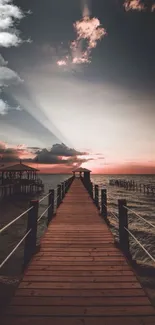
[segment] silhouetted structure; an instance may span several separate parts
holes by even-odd
[[[0,178],[1,182],[0,191],[0,196],[2,197],[14,194],[21,193],[35,192],[43,188],[43,186],[42,182],[38,177],[37,172],[40,171],[35,168],[33,168],[24,164],[20,161],[20,163],[10,166],[1,168],[0,171]]]
[[[37,172],[40,171],[36,169],[21,163],[21,160],[20,163],[10,166],[1,168],[0,170],[1,176],[1,181],[2,185],[6,184],[19,183],[19,182],[25,184],[33,181],[37,179]]]
[[[78,168],[74,170],[73,169],[73,174],[75,177],[78,172],[80,178],[83,177],[83,178],[85,182],[85,183],[89,183],[90,181],[90,175],[91,171],[85,168],[79,167],[81,168]]]
[[[152,184],[146,184],[135,182],[134,180],[118,179],[110,179],[109,181],[109,185],[121,187],[126,189],[127,190],[139,191],[144,193],[145,194],[150,194],[155,195],[155,186]]]

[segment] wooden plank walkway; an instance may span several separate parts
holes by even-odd
[[[115,246],[113,237],[107,226],[101,218],[97,209],[82,183],[80,179],[75,179],[72,184],[62,203],[58,209],[57,214],[49,226],[47,231],[42,239],[40,252],[35,255],[27,269],[3,320],[3,325],[29,325],[27,324],[40,325],[109,325],[118,324],[122,323],[126,325],[151,325],[155,324],[155,311],[130,266],[119,249]]]

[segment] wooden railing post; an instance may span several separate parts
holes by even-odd
[[[68,190],[68,180],[66,180],[66,193]]]
[[[129,234],[127,230],[125,229],[128,229],[128,213],[126,207],[127,207],[127,203],[125,199],[120,199],[122,200],[118,200],[119,218],[119,239],[120,247],[124,253],[127,258],[131,258],[130,254],[129,239]]]
[[[91,191],[91,187],[90,180],[87,185],[87,188],[89,195]]]
[[[88,181],[87,183],[85,179],[83,183],[85,188],[89,193],[89,186]]]
[[[94,202],[94,183],[92,183],[92,198]]]
[[[68,190],[68,180],[66,180],[66,194]]]
[[[65,195],[64,190],[64,182],[62,182],[61,185],[62,197],[62,201]]]
[[[98,208],[99,205],[99,190],[98,185],[95,185],[95,203]]]
[[[37,234],[37,225],[38,213],[38,209],[39,205],[38,200],[31,200],[30,203],[30,207],[32,207],[32,209],[28,212],[27,231],[31,230],[25,240],[24,255],[24,269],[26,266],[29,262],[32,256],[35,252],[36,248]]]
[[[61,182],[61,198],[63,201],[64,195],[64,182]]]
[[[56,198],[57,203],[56,208],[58,208],[59,204],[59,185],[57,185],[57,192],[56,190],[57,194],[57,200]]]
[[[64,182],[64,196],[66,193],[66,179]]]
[[[104,219],[107,223],[107,190],[105,189],[101,189],[101,214],[104,218]]]
[[[91,197],[92,199],[93,197],[93,186],[92,182],[90,182],[89,189],[89,193]]]
[[[48,219],[47,224],[49,224],[52,219],[52,218],[54,214],[54,189],[50,189],[49,191],[48,204],[49,207],[48,212]]]
[[[73,180],[71,176],[69,179],[69,188],[71,185]]]
[[[65,180],[63,183],[63,195],[65,198]]]
[[[57,206],[58,208],[61,202],[61,186],[60,183],[57,187]]]

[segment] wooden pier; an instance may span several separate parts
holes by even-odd
[[[91,197],[80,179],[75,178],[72,183],[70,188],[58,209],[56,215],[49,224],[47,231],[41,241],[40,251],[33,257],[26,269],[23,277],[0,325],[26,325],[30,324],[37,325],[65,325],[112,325],[116,324],[135,325],[151,325],[155,324],[155,311],[137,278],[132,268],[123,254],[115,245],[114,238],[106,223],[101,216]]]

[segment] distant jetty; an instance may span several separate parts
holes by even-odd
[[[121,187],[125,188],[127,190],[139,191],[144,193],[145,194],[150,194],[155,195],[155,186],[151,184],[138,183],[133,180],[117,179],[110,179],[109,181],[109,185]]]
[[[40,192],[44,189],[44,184],[43,184],[41,179],[38,178],[38,171],[40,170],[31,167],[24,164],[20,162],[20,163],[10,166],[1,168],[0,171],[0,199],[17,194],[30,194]]]

